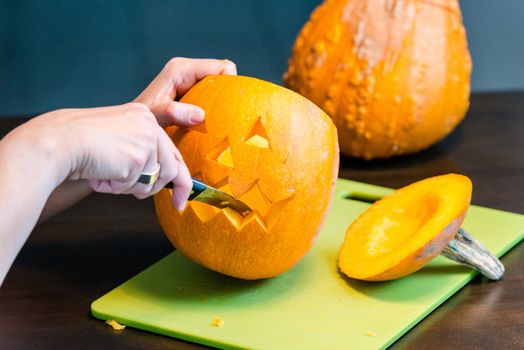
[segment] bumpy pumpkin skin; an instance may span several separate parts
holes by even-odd
[[[206,117],[204,125],[189,129],[171,127],[167,130],[183,156],[192,176],[235,196],[255,210],[244,218],[230,209],[219,210],[206,204],[191,201],[182,213],[177,211],[171,205],[171,190],[164,189],[155,196],[156,211],[162,228],[177,249],[192,260],[211,269],[230,276],[246,279],[257,279],[275,276],[289,269],[301,259],[310,248],[324,220],[331,198],[338,172],[338,145],[336,129],[328,116],[307,99],[285,88],[253,78],[237,76],[212,76],[204,79],[197,84],[183,97],[182,101],[200,106],[205,110]]]
[[[294,45],[285,79],[286,85],[311,100],[332,117],[338,129],[341,152],[346,155],[368,159],[389,157],[397,155],[417,152],[439,141],[451,132],[464,117],[469,105],[471,62],[460,10],[457,0],[437,0],[427,1],[417,0],[327,0],[317,8],[301,31]]]

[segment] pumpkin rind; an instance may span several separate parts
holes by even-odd
[[[338,129],[341,152],[346,155],[368,159],[381,158],[416,152],[436,143],[450,133],[464,117],[469,105],[471,62],[460,10],[457,0],[405,1],[372,0],[327,0],[316,9],[297,37],[285,76],[286,86],[305,96],[323,109],[333,120]]]
[[[447,174],[426,179],[400,189],[376,202],[348,227],[344,242],[339,253],[338,265],[342,272],[352,278],[373,281],[379,281],[396,279],[415,272],[440,253],[457,233],[463,221],[470,203],[472,188],[471,181],[465,175]]]
[[[192,175],[240,199],[255,210],[245,218],[230,209],[219,210],[202,203],[190,202],[181,213],[172,208],[171,201],[171,190],[165,189],[155,195],[155,206],[160,223],[167,236],[178,250],[196,262],[221,273],[245,279],[257,279],[275,276],[287,270],[299,261],[310,248],[325,218],[338,172],[338,146],[336,130],[329,117],[307,99],[285,88],[253,78],[237,76],[211,76],[200,81],[183,97],[182,102],[191,103],[202,107],[206,114],[205,125],[187,129],[171,127],[166,130],[179,149]]]

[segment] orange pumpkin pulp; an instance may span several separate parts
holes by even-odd
[[[463,221],[470,203],[472,188],[471,181],[464,175],[448,174],[425,179],[400,189],[376,202],[348,227],[344,242],[339,253],[338,265],[341,271],[349,277],[362,280],[379,281],[396,279],[415,272],[440,253],[457,232]]]

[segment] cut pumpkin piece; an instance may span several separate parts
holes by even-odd
[[[430,178],[411,184],[376,202],[348,227],[339,255],[338,264],[341,271],[349,277],[362,280],[379,281],[396,279],[412,273],[420,269],[430,260],[445,250],[446,257],[476,269],[492,279],[501,279],[503,272],[503,267],[499,260],[488,252],[484,247],[460,228],[470,204],[472,184],[468,177],[454,173]],[[447,244],[456,236],[459,231],[459,236],[452,246]],[[472,241],[464,245],[464,241]]]

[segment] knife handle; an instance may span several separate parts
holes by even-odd
[[[193,186],[189,197],[188,200],[192,200],[202,193],[207,187],[205,184],[193,178],[192,179]]]
[[[200,194],[206,189],[206,185],[199,181],[193,178],[192,177],[192,181],[193,185],[191,193],[188,199],[188,200],[192,200]],[[173,189],[173,184],[174,183],[170,182],[169,183],[165,185],[165,188]]]

